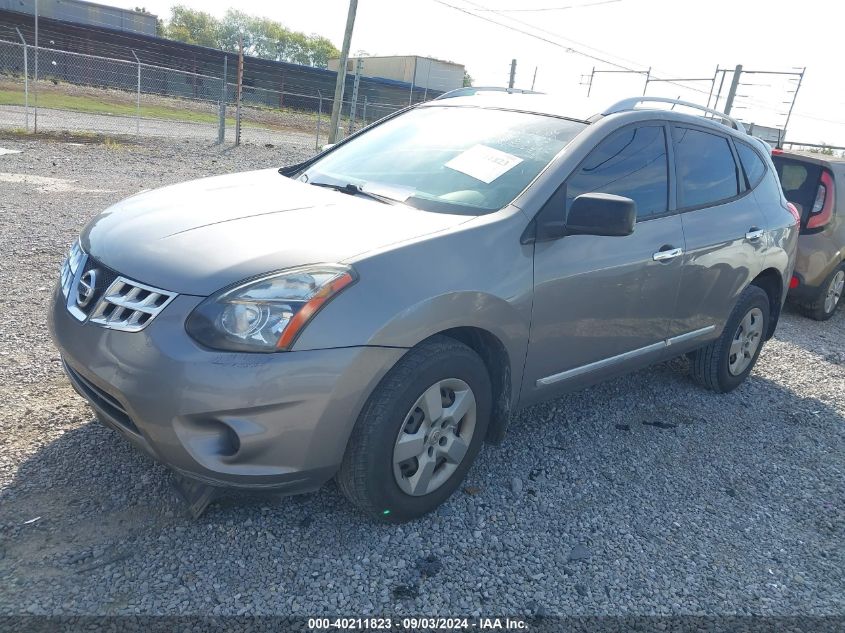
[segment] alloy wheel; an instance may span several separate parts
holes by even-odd
[[[476,425],[477,409],[476,400],[472,390],[466,382],[456,378],[449,378],[440,381],[429,387],[416,401],[406,416],[395,442],[393,453],[393,469],[396,482],[402,491],[413,496],[421,496],[431,493],[446,483],[462,462],[469,448]]]

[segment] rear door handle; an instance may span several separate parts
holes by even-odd
[[[754,241],[760,239],[764,235],[765,231],[756,227],[752,227],[745,235],[745,238],[750,241]]]
[[[653,254],[653,261],[667,261],[675,258],[683,254],[683,249],[679,248],[675,248],[673,249],[661,250]]]

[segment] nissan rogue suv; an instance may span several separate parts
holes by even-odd
[[[629,99],[588,120],[570,117],[565,104],[541,95],[487,94],[428,102],[384,119],[300,165],[203,179],[134,195],[93,218],[71,249],[54,294],[49,322],[68,377],[102,421],[203,490],[224,487],[271,489],[291,493],[314,490],[335,476],[343,493],[366,514],[389,521],[410,520],[434,509],[457,488],[484,443],[500,442],[513,410],[687,353],[693,380],[717,392],[731,391],[746,379],[778,321],[794,263],[798,230],[766,148],[719,112],[694,117],[656,99]]]
[[[772,151],[772,158],[787,199],[796,206],[801,217],[796,266],[790,285],[789,297],[807,317],[822,321],[831,318],[841,302],[845,285],[845,159],[817,154],[812,156],[797,152],[786,152],[777,149]]]

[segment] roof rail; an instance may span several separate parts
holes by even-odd
[[[722,123],[730,126],[742,133],[746,133],[744,126],[737,120],[720,111],[693,103],[670,98],[658,97],[647,97],[643,96],[624,99],[607,108],[602,114],[605,116],[616,113],[627,111],[634,110],[638,104],[646,102],[669,103],[675,105],[687,107],[703,111],[721,119]]]

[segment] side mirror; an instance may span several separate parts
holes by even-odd
[[[566,223],[566,235],[626,236],[633,233],[636,220],[636,204],[632,199],[607,193],[587,193],[576,197],[571,206]]]

